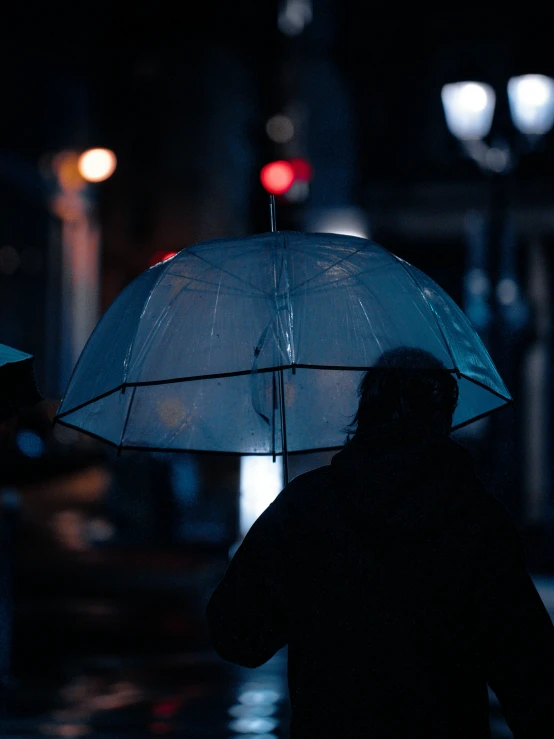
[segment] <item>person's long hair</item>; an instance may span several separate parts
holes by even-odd
[[[358,388],[359,404],[352,422],[346,427],[347,441],[380,425],[408,421],[424,423],[434,430],[443,433],[449,433],[452,425],[452,417],[458,401],[458,384],[452,372],[448,371],[440,360],[430,353],[421,349],[405,347],[400,347],[383,353],[375,364],[364,373]]]

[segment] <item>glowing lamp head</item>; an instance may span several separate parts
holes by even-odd
[[[262,169],[260,175],[260,179],[263,186],[267,192],[273,195],[281,195],[287,192],[291,187],[295,179],[295,172],[294,168],[290,162],[283,160],[279,160],[266,164]]]
[[[78,158],[78,168],[79,172],[84,179],[90,182],[100,182],[109,178],[115,170],[117,163],[116,156],[111,150],[100,148],[94,148],[86,151]]]
[[[492,123],[496,98],[495,93],[490,85],[477,82],[467,81],[447,84],[443,86],[441,93],[442,102],[447,125],[451,133],[460,140],[478,140],[484,138],[489,133]]]
[[[507,89],[511,116],[514,124],[521,133],[532,135],[544,135],[551,129],[554,123],[554,79],[543,75],[529,74],[511,78],[508,82]]]

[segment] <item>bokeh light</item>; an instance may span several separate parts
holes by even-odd
[[[467,81],[446,84],[442,87],[441,97],[447,125],[451,133],[460,140],[479,140],[488,135],[491,127],[496,101],[496,94],[490,85],[478,82]]]
[[[179,252],[175,251],[170,251],[161,250],[154,252],[149,261],[149,266],[153,266],[160,263],[172,258]]]
[[[60,187],[63,191],[76,192],[82,190],[86,183],[79,169],[79,156],[75,151],[67,150],[63,150],[51,158],[51,168],[57,178]]]
[[[84,179],[90,182],[100,182],[109,178],[115,170],[117,164],[117,160],[115,154],[111,150],[102,148],[94,148],[88,150],[81,154],[78,160],[78,168],[79,172]]]
[[[309,161],[301,157],[296,157],[289,160],[290,163],[294,171],[295,180],[302,182],[308,182],[312,179],[313,173],[312,167]]]
[[[278,26],[280,31],[287,36],[298,36],[312,20],[313,16],[312,0],[284,0],[280,8],[278,15]]]
[[[267,164],[261,169],[260,178],[263,186],[269,194],[277,195],[281,195],[287,192],[293,184],[295,177],[295,172],[293,166],[287,161],[283,160],[279,160]]]
[[[355,206],[349,206],[347,207],[334,207],[311,209],[306,213],[305,220],[305,229],[307,232],[322,233],[333,233],[358,237],[363,238],[370,238],[370,230],[368,218],[366,212],[362,208]]]
[[[287,115],[281,114],[276,114],[269,119],[266,124],[266,131],[269,138],[276,143],[288,143],[293,139],[295,132],[295,128],[293,122]]]
[[[472,82],[468,82],[461,87],[459,93],[460,104],[469,110],[476,112],[484,110],[487,104],[487,94],[482,85]]]
[[[515,126],[524,134],[535,135],[544,135],[551,129],[554,122],[554,79],[543,75],[531,74],[510,78],[507,88],[511,115]]]
[[[271,456],[260,455],[256,456],[245,455],[240,458],[240,492],[239,507],[240,531],[244,537],[254,522],[278,495],[283,486],[283,469],[282,458],[277,458],[274,462]],[[269,699],[267,693],[251,691],[242,694],[238,701],[246,703],[262,702]],[[277,700],[271,695],[272,700]]]

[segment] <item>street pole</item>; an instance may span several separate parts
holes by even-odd
[[[552,566],[554,551],[549,533],[550,526],[554,518],[554,507],[552,503],[552,482],[551,459],[552,430],[551,409],[552,405],[551,374],[552,351],[550,346],[552,326],[552,303],[549,284],[546,248],[543,240],[536,234],[526,244],[528,268],[528,294],[533,306],[533,338],[529,345],[523,360],[522,435],[524,466],[525,518],[532,538],[531,545],[533,556],[543,565]]]
[[[54,162],[54,173],[56,177],[56,188],[51,201],[51,210],[59,220],[58,245],[56,250],[60,258],[59,267],[60,308],[59,319],[59,355],[56,387],[57,395],[62,397],[76,363],[99,318],[100,304],[100,237],[94,209],[94,205],[87,182],[79,176],[77,170],[77,154],[68,150],[58,155]]]
[[[530,319],[529,306],[523,290],[518,261],[518,238],[513,215],[514,166],[502,171],[490,173],[490,211],[494,277],[494,314],[492,347],[499,372],[514,399],[514,404],[493,421],[493,446],[496,456],[498,488],[497,493],[518,521],[524,522],[525,502],[523,492],[523,464],[521,422],[522,357],[525,351]]]

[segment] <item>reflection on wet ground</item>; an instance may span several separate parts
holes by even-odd
[[[206,652],[159,659],[125,659],[110,658],[65,663],[49,680],[36,677],[14,686],[10,692],[5,730],[6,737],[31,737],[46,736],[69,737],[91,736],[108,737],[171,736],[188,737],[257,737],[263,739],[288,736],[288,702],[286,698],[285,655],[280,653],[260,669],[250,670],[232,666],[220,661],[214,653]]]
[[[32,569],[20,571],[14,635],[13,684],[7,694],[3,737],[22,739],[38,737],[130,737],[169,736],[193,738],[259,737],[266,739],[288,736],[289,708],[286,685],[286,649],[256,671],[222,661],[212,649],[204,617],[205,603],[227,565],[228,559],[193,560],[150,555],[131,559],[113,557],[78,563],[74,566],[35,562]]]
[[[165,639],[149,627],[130,635],[120,609],[99,600],[90,599],[81,603],[81,619],[74,617],[79,610],[64,604],[71,617],[62,624],[66,634],[52,631],[52,622],[60,623],[61,613],[52,608],[50,618],[45,610],[40,614],[31,606],[23,610],[21,622],[27,630],[19,632],[18,670],[8,694],[2,735],[8,739],[29,739],[37,737],[100,737],[114,739],[129,737],[181,737],[189,739],[274,739],[287,737],[290,712],[286,686],[286,649],[263,666],[254,670],[227,664],[213,652],[201,621],[195,621],[196,632],[185,623],[184,611],[169,610],[162,618]],[[506,739],[511,736],[495,698],[491,693],[491,726],[493,739]],[[554,587],[550,581],[538,582],[540,593],[552,614],[554,607]]]
[[[290,714],[286,688],[286,649],[255,671],[222,662],[213,652],[183,654],[172,658],[129,659],[107,658],[67,661],[47,680],[44,675],[26,679],[12,688],[4,732],[7,739],[39,737],[77,737],[94,736],[106,738],[156,736],[216,739],[274,739],[287,737]],[[512,736],[491,693],[491,725],[493,739],[501,739]]]

